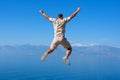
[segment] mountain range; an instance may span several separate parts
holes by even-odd
[[[93,54],[96,55],[105,55],[118,56],[119,58],[120,54],[120,48],[110,46],[100,45],[94,45],[92,46],[73,46],[73,49],[72,53],[78,54],[93,55]],[[4,45],[6,46],[0,46],[0,54],[6,54],[4,53],[10,54],[10,53],[14,54],[12,53],[19,54],[33,55],[45,52],[49,47],[48,46],[40,45],[39,46],[33,45],[18,45],[14,46],[8,45]],[[56,51],[57,52],[61,53],[65,51],[63,47],[59,46]]]

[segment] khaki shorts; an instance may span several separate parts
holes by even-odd
[[[66,38],[54,38],[51,44],[50,48],[52,49],[56,49],[58,45],[62,45],[64,48],[68,48],[71,47],[70,43],[68,42]]]

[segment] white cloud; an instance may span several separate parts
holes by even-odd
[[[85,44],[75,43],[73,44],[72,45],[72,46],[83,47],[91,46],[95,46],[96,44],[89,43],[91,44]]]

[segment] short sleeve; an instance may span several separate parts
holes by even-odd
[[[55,18],[51,18],[50,16],[49,21],[51,22],[55,22],[56,19]]]
[[[68,17],[64,19],[66,20],[64,21],[69,22],[71,20],[70,17]]]

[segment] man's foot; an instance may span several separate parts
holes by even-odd
[[[47,57],[48,53],[45,52],[42,56],[41,59],[41,61],[45,61],[46,57]]]
[[[66,56],[62,58],[66,64],[70,66],[71,65],[70,62],[66,57]]]

